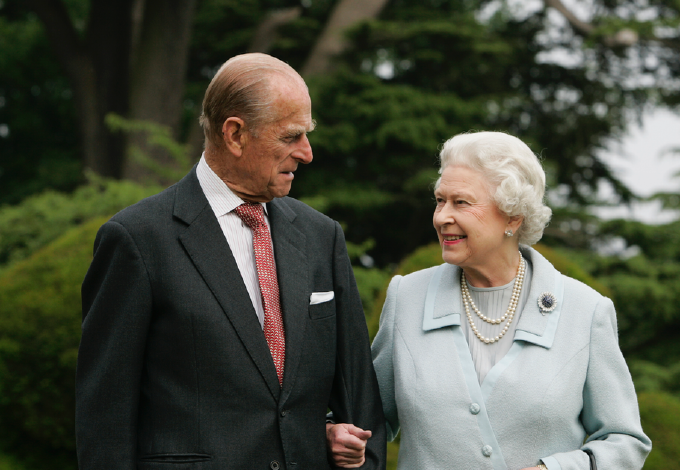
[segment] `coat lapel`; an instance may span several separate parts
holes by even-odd
[[[268,206],[268,213],[271,226],[282,310],[284,321],[286,344],[286,354],[283,386],[281,402],[285,401],[293,387],[300,358],[308,316],[309,302],[311,291],[308,275],[309,271],[308,260],[305,248],[306,242],[306,236],[295,227],[293,223],[297,216],[281,199],[274,199]]]
[[[202,277],[218,301],[259,371],[275,399],[279,398],[280,389],[273,360],[236,262],[217,220],[201,188],[194,168],[185,178],[178,183],[174,211],[174,216],[185,223],[188,227],[179,236],[180,241]]]
[[[460,278],[460,268],[449,264],[443,264],[436,267],[431,280],[428,285],[426,296],[423,321],[423,330],[428,331],[439,328],[450,326],[460,326],[461,322],[462,310],[462,305],[460,285],[456,280]]]
[[[548,349],[552,346],[559,321],[562,306],[564,299],[564,277],[553,267],[551,263],[535,250],[527,247],[521,247],[522,255],[532,263],[532,277],[529,294],[516,329],[514,340],[519,340],[538,345]],[[538,305],[539,297],[547,292],[553,294],[557,300],[557,307],[551,313],[542,314]]]

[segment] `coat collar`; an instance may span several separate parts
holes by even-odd
[[[549,349],[553,343],[560,315],[564,297],[563,276],[553,267],[551,263],[535,250],[526,246],[520,246],[521,253],[532,265],[533,271],[528,298],[516,329],[514,340],[519,340],[535,344]],[[425,303],[423,325],[423,330],[427,331],[448,326],[461,326],[461,320],[464,316],[463,305],[459,281],[460,275],[460,268],[449,264],[443,264],[436,268],[428,286]],[[557,299],[557,307],[551,312],[545,315],[541,314],[538,304],[539,296],[545,292],[551,292]]]

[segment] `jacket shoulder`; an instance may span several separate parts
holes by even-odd
[[[395,276],[395,279],[399,279],[398,288],[400,294],[410,297],[417,294],[424,294],[427,290],[429,284],[436,271],[442,266],[448,270],[453,270],[458,269],[457,267],[444,263],[441,265],[435,266],[417,271],[401,276]]]
[[[159,216],[166,214],[171,214],[174,204],[176,189],[174,185],[157,194],[143,199],[134,204],[123,209],[112,217],[111,221],[119,223],[125,226],[136,225],[145,221],[157,220]]]
[[[584,307],[593,308],[602,303],[612,303],[611,299],[603,295],[591,287],[579,280],[563,275],[564,279],[564,295],[569,298],[578,299],[580,304]]]

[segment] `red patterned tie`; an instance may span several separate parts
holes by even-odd
[[[253,232],[253,245],[260,287],[264,308],[264,335],[270,349],[277,373],[280,385],[282,385],[285,359],[285,335],[279,297],[279,289],[272,248],[271,236],[263,215],[263,206],[258,203],[245,203],[235,209],[236,213]]]

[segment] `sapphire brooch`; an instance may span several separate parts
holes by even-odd
[[[556,308],[557,304],[557,299],[552,293],[548,292],[544,292],[539,296],[538,300],[538,304],[541,314],[544,315],[551,312]]]

